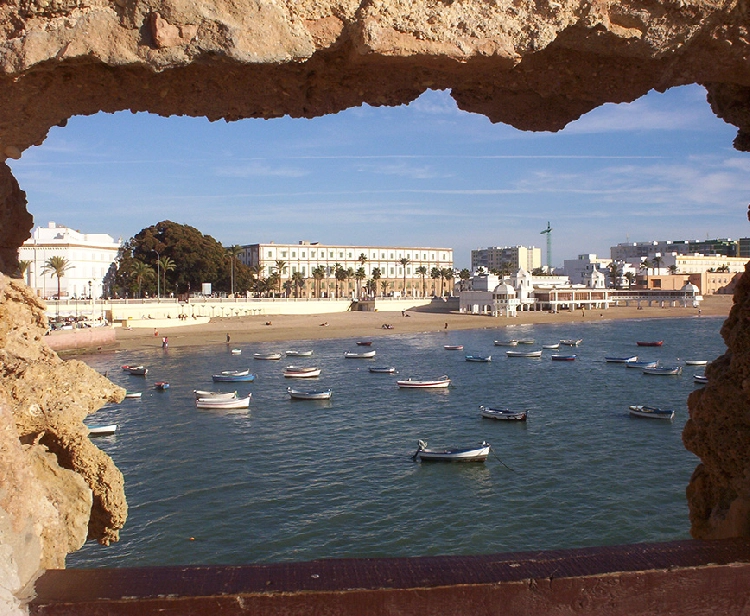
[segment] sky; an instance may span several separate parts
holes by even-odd
[[[592,111],[557,133],[523,131],[459,110],[447,91],[428,91],[409,105],[391,108],[363,106],[316,119],[243,120],[231,123],[126,112],[72,117],[66,127],[53,127],[43,145],[27,149],[20,160],[8,162],[26,195],[36,227],[52,221],[88,233],[104,233],[125,240],[163,219],[190,225],[228,246],[267,242],[290,243],[306,240],[329,244],[452,247],[456,267],[469,267],[471,249],[520,245],[541,247],[543,264],[547,261],[545,227],[552,226],[552,265],[589,253],[608,258],[610,247],[621,242],[748,237],[747,205],[750,200],[750,155],[731,148],[737,130],[711,114],[704,89],[695,85],[650,94],[630,104],[608,104]]]

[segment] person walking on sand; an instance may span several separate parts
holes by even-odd
[[[164,336],[162,340],[162,347],[163,349],[167,349],[168,347],[168,337],[166,336]]]
[[[448,324],[446,321],[444,325],[444,330],[447,330],[448,328]]]
[[[226,336],[226,343],[229,344],[231,339],[229,333],[227,333]]]

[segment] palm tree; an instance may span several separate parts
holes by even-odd
[[[163,289],[166,295],[166,275],[167,271],[172,271],[176,269],[176,264],[169,256],[164,256],[159,259],[158,263],[163,273]]]
[[[450,280],[453,281],[454,279],[454,272],[452,268],[444,268],[441,273],[442,279],[446,281]],[[449,295],[452,296],[453,294],[453,290],[452,285],[449,290]]]
[[[255,281],[255,287],[256,293],[260,294],[262,285],[263,268],[260,264],[249,267],[250,274],[251,278]]]
[[[641,271],[645,271],[646,273],[646,287],[648,287],[648,269],[652,267],[652,263],[648,259],[644,259],[641,263],[639,269]]]
[[[360,263],[360,264],[363,268],[365,264],[368,260],[368,258],[365,253],[361,253],[357,259]]]
[[[275,262],[275,268],[278,275],[278,281],[279,295],[281,295],[281,283],[283,272],[284,267],[285,269],[286,263],[284,260],[277,259]]]
[[[431,267],[430,275],[433,280],[441,279],[442,277],[442,271],[437,267],[433,267],[432,269]],[[435,287],[433,282],[433,295],[435,295],[436,291]],[[442,288],[441,290],[441,297],[442,295]]]
[[[362,292],[362,281],[366,279],[367,277],[364,267],[359,267],[354,274],[354,277],[357,283],[357,296],[361,298]]]
[[[281,292],[281,277],[278,271],[275,271],[268,276],[263,283],[262,288],[267,295],[275,293],[278,287],[279,295]]]
[[[154,272],[153,268],[144,262],[139,260],[134,260],[130,268],[130,275],[136,282],[138,286],[138,297],[141,298],[142,283],[154,277]]]
[[[675,264],[671,264],[673,265],[668,266],[668,270],[671,275],[674,275],[678,273],[679,271],[679,269],[677,265]]]
[[[312,269],[312,275],[315,281],[316,291],[316,297],[320,299],[320,283],[325,277],[325,267],[320,265]]]
[[[381,296],[385,296],[387,292],[389,283],[388,280],[382,280],[380,284],[381,284]]]
[[[406,294],[406,267],[410,262],[409,258],[404,257],[400,259],[399,260],[399,264],[400,263],[403,269],[403,295],[405,298]]]
[[[291,281],[293,285],[295,297],[299,298],[299,290],[305,286],[305,279],[301,272],[297,271],[292,274]]]
[[[378,285],[378,281],[382,278],[382,272],[380,267],[374,267],[371,273],[372,279],[374,282],[374,293],[377,294]]]
[[[613,287],[617,289],[619,288],[619,277],[622,273],[622,271],[618,264],[613,260],[608,266],[610,280]]]
[[[237,256],[243,252],[243,248],[238,245],[233,245],[226,249],[227,255],[230,259],[231,263],[231,295],[234,295],[234,273],[235,263]]]
[[[633,272],[629,271],[624,274],[624,278],[628,281],[628,286],[631,287],[634,285],[635,279],[635,275]]]
[[[425,297],[426,295],[426,283],[425,281],[427,273],[427,267],[423,265],[418,267],[415,271],[417,275],[419,275],[422,279],[422,296]]]
[[[716,272],[719,273],[727,273],[731,270],[728,264],[724,264],[716,268]]]
[[[662,258],[658,255],[656,255],[653,260],[653,264],[657,271],[657,275],[658,274],[662,273],[660,271],[662,262]]]
[[[337,263],[334,266],[335,290],[335,298],[337,299],[339,296],[339,282],[344,280],[346,275],[345,270],[341,264]]]
[[[20,278],[25,280],[27,271],[28,271],[32,263],[31,261],[27,260],[19,260],[19,272]]]
[[[45,263],[42,272],[45,273],[50,272],[51,276],[57,276],[57,299],[60,300],[61,288],[61,278],[64,276],[65,272],[74,267],[70,264],[68,260],[60,256],[51,256]]]

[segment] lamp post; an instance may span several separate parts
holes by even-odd
[[[157,302],[159,302],[160,296],[160,253],[155,250],[154,251],[157,255]]]

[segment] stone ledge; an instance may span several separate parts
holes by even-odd
[[[690,540],[664,543],[459,557],[428,557],[405,559],[346,559],[264,565],[168,567],[47,571],[36,583],[37,596],[30,605],[32,615],[157,614],[346,614],[501,614],[508,616],[535,614],[645,615],[650,614],[745,614],[750,593],[750,540],[698,541]]]

